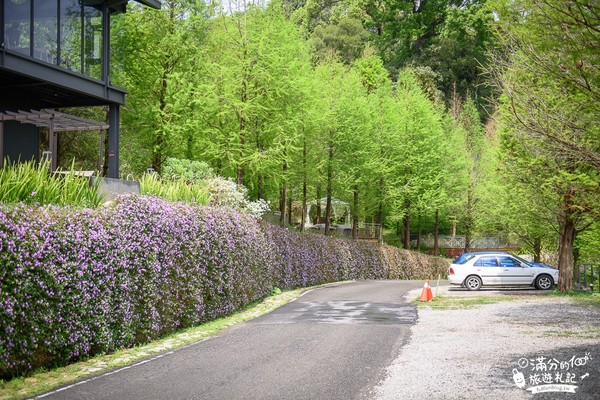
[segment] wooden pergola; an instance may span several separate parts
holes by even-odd
[[[86,119],[61,112],[53,110],[43,110],[39,111],[35,110],[25,111],[20,110],[16,112],[8,111],[0,112],[0,169],[3,165],[4,159],[4,150],[3,145],[4,141],[3,124],[4,121],[17,121],[22,123],[31,124],[48,130],[48,135],[50,166],[51,172],[55,171],[57,167],[58,135],[59,132],[81,131],[93,131],[98,130],[100,133],[100,141],[99,156],[101,161],[103,159],[104,131],[109,129],[109,124]]]

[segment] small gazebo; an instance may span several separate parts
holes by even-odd
[[[345,225],[351,226],[351,210],[350,205],[346,202],[334,198],[333,197],[331,201],[332,205],[332,209],[333,217],[337,219],[345,215]],[[307,217],[305,221],[304,227],[309,228],[313,226],[311,222],[309,217],[312,206],[316,206],[318,204],[325,205],[327,201],[326,197],[319,200],[314,200],[307,203],[305,212]]]

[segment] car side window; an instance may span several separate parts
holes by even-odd
[[[496,267],[498,266],[498,262],[496,257],[495,257],[485,256],[487,257],[482,257],[474,263],[474,266],[485,267]]]
[[[503,267],[520,267],[520,264],[514,259],[510,257],[500,257],[500,266]]]

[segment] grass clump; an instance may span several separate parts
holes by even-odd
[[[596,329],[577,330],[579,331],[569,330],[555,330],[544,332],[544,336],[551,337],[562,337],[571,338],[594,339],[600,339],[600,328],[594,328]]]
[[[413,302],[420,308],[430,307],[435,310],[446,310],[469,309],[488,304],[493,304],[505,301],[513,301],[518,299],[518,296],[499,295],[497,296],[448,296],[440,295],[435,297],[429,302],[422,302],[417,299]]]
[[[25,204],[56,205],[60,206],[71,205],[85,207],[97,207],[103,199],[99,195],[99,180],[94,184],[90,184],[89,178],[78,176],[72,163],[70,170],[49,173],[49,161],[37,162],[32,160],[21,163],[15,163],[7,162],[6,166],[0,170],[0,202],[8,204],[24,203]]]
[[[563,292],[557,289],[556,289],[551,292],[551,296],[562,297],[566,297],[571,299],[580,303],[597,306],[600,307],[600,293],[583,290],[575,290],[567,291]]]
[[[208,204],[209,198],[209,192],[206,187],[194,182],[189,182],[186,178],[182,176],[176,179],[162,179],[155,173],[143,174],[139,181],[141,194],[146,195],[153,195],[173,202],[181,201],[203,205]]]

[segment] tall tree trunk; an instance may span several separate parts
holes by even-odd
[[[572,289],[574,264],[573,253],[573,243],[575,238],[576,232],[574,224],[572,220],[566,217],[562,224],[561,229],[560,246],[558,266],[559,268],[559,289],[562,291],[567,291]]]
[[[435,212],[434,234],[434,240],[433,255],[438,257],[439,253],[439,211],[437,208]]]
[[[418,251],[420,250],[421,242],[421,214],[419,210],[418,214],[417,231],[417,235],[416,250]]]
[[[541,250],[542,242],[540,237],[535,237],[534,240],[533,246],[534,258],[534,262],[539,263],[541,262]]]
[[[352,219],[352,238],[354,239],[358,239],[358,205],[359,197],[358,188],[355,187],[353,194],[353,198]]]
[[[563,207],[563,214],[561,224],[560,244],[558,265],[559,271],[559,289],[562,291],[567,291],[572,289],[573,281],[574,262],[573,247],[576,234],[575,221],[574,223],[575,212],[573,209],[573,191],[569,189],[565,196],[565,201]]]
[[[302,199],[302,203],[301,222],[300,231],[304,231],[306,222],[306,220],[309,216],[306,215],[307,207],[307,148],[306,141],[304,138],[303,143],[303,155],[302,159],[303,171],[303,176]]]
[[[193,136],[192,134],[188,134],[186,140],[186,149],[185,154],[187,159],[192,160],[194,156],[193,145]]]
[[[380,197],[378,207],[378,227],[375,226],[376,231],[377,235],[377,239],[380,244],[383,243],[383,212],[384,192],[385,182],[382,176],[379,181],[379,191]]]
[[[283,174],[284,178],[283,185],[281,191],[280,217],[280,226],[285,226],[286,217],[287,197],[287,171],[288,167],[287,160],[284,160],[283,165]],[[284,157],[286,157],[285,150],[284,152]]]
[[[257,195],[258,199],[264,199],[264,179],[261,173],[258,176],[257,191]]]
[[[239,114],[239,154],[237,162],[237,177],[236,181],[238,185],[242,185],[244,181],[244,175],[245,175],[243,163],[243,157],[244,153],[247,119],[245,107],[248,99],[248,72],[245,64],[243,65],[241,77],[241,87],[240,100],[242,104]],[[243,60],[247,60],[247,51],[244,47],[243,56]]]
[[[164,112],[167,104],[166,101],[166,97],[168,82],[168,71],[170,68],[167,62],[162,64],[163,72],[161,78],[161,87],[159,97],[159,106],[161,118],[161,121],[159,129],[156,133],[153,149],[152,167],[156,172],[160,174],[162,170],[162,164],[164,155],[165,137],[164,127],[165,129]]]
[[[321,203],[322,193],[321,184],[318,184],[316,190],[316,195],[317,197],[315,210],[316,208],[316,213],[315,224],[320,224],[322,220],[321,217],[322,210]]]
[[[287,199],[287,188],[285,182],[281,190],[280,212],[280,216],[279,221],[280,226],[285,226],[286,217]]]
[[[165,60],[163,60],[162,65],[161,85],[159,94],[160,126],[154,141],[152,162],[152,166],[155,171],[160,174],[162,170],[162,165],[165,154],[165,127],[166,123],[165,118],[165,111],[167,104],[166,95],[167,97],[168,81],[169,73],[173,68],[175,62],[169,59],[170,55],[167,55]],[[174,34],[175,30],[174,22],[176,18],[174,6],[169,9],[169,18],[168,31],[171,36]]]
[[[404,241],[403,248],[409,250],[410,248],[410,222],[411,224],[410,217],[410,209],[408,205],[406,212],[406,214],[404,218]]]
[[[472,234],[473,222],[473,208],[474,206],[473,201],[473,196],[471,184],[467,191],[467,206],[465,220],[465,243],[464,252],[466,253],[470,251],[471,247]]]
[[[325,222],[324,231],[325,235],[330,235],[331,220],[332,198],[328,191],[326,203],[326,209]]]
[[[291,226],[292,224],[292,199],[291,195],[288,195],[288,207],[287,214],[288,222],[288,226]]]
[[[331,225],[332,203],[332,196],[333,174],[333,148],[334,147],[330,146],[329,151],[329,157],[327,169],[327,183],[326,192],[327,200],[326,205],[325,230],[325,235],[330,235],[329,229]]]

